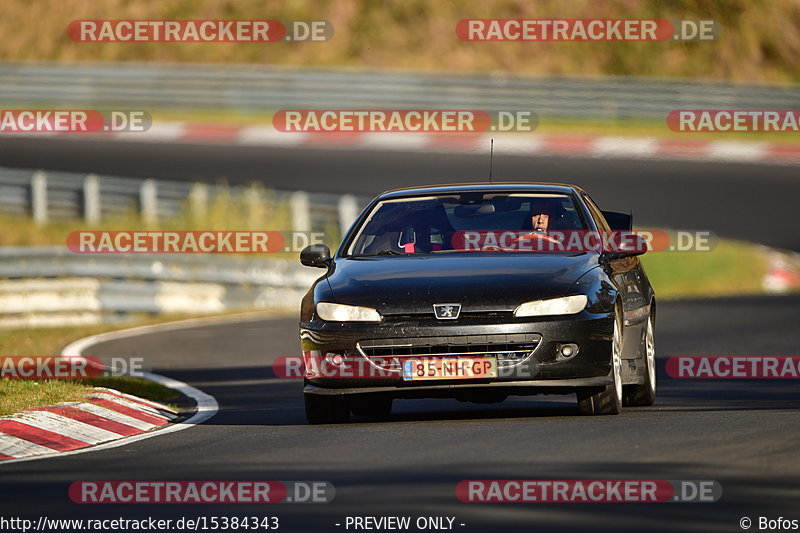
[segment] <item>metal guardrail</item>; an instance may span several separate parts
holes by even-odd
[[[187,208],[202,211],[219,190],[220,186],[178,181],[144,179],[88,174],[5,168],[0,167],[0,211],[16,215],[28,215],[40,222],[55,219],[71,219],[82,218],[89,222],[96,223],[111,215],[138,211],[143,219],[150,220],[175,216]],[[254,197],[254,201],[269,201],[276,205],[287,204],[290,210],[291,228],[296,231],[310,231],[329,232],[336,227],[342,235],[370,199],[366,197],[325,193],[308,193],[301,191],[271,191],[268,199]],[[247,192],[245,187],[230,187],[234,194]]]
[[[8,328],[87,324],[118,320],[131,313],[211,313],[242,309],[280,309],[297,310],[301,299],[319,272],[301,266],[297,260],[271,258],[267,259],[170,254],[75,254],[62,247],[0,247],[0,327]]]
[[[63,247],[0,247],[0,328],[67,326],[115,321],[131,313],[212,313],[242,309],[297,309],[303,295],[319,273],[301,266],[297,259],[259,258],[197,254],[76,254]],[[219,187],[204,184],[18,169],[0,168],[0,211],[20,216],[31,216],[41,224],[53,219],[83,218],[97,224],[110,215],[138,211],[143,219],[168,218],[179,214],[185,209],[204,209]],[[293,231],[320,231],[332,245],[352,222],[369,199],[365,197],[296,191],[271,191],[269,195],[251,199],[288,205]],[[250,194],[252,189],[232,186],[232,194]]]
[[[80,106],[154,109],[223,108],[244,112],[276,110],[286,108],[432,108],[496,110],[501,109],[532,110],[540,116],[603,119],[663,119],[673,109],[797,109],[800,105],[800,87],[733,84],[724,82],[623,77],[593,78],[567,77],[529,77],[493,74],[481,75],[433,75],[361,70],[280,67],[274,66],[112,63],[83,64],[35,63],[0,63],[0,100],[6,105]]]

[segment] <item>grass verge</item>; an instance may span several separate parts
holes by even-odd
[[[78,380],[50,379],[36,380],[0,379],[0,416],[12,414],[27,409],[64,402],[79,401],[94,387],[106,387],[152,400],[164,403],[171,407],[179,394],[169,388],[140,378],[120,377],[104,377]],[[0,330],[0,353],[15,356],[50,356],[58,354],[62,348],[71,342],[80,338],[117,329],[119,325],[107,324],[89,326],[48,328],[23,330]],[[131,326],[145,325],[168,321],[166,317],[150,317],[139,315],[134,318]],[[173,316],[168,319],[182,318]]]
[[[379,3],[354,0],[239,0],[235,1],[133,0],[101,2],[78,0],[5,0],[0,21],[4,61],[16,61],[115,62],[248,63],[258,65],[274,65],[411,69],[435,72],[469,72],[482,71],[560,75],[640,75],[644,76],[735,79],[748,82],[771,81],[800,81],[800,46],[797,36],[800,7],[795,0],[674,0],[665,2],[622,0],[595,1],[591,0],[445,0],[433,2],[421,0],[387,0]],[[721,36],[713,41],[691,42],[647,42],[625,41],[585,42],[530,41],[464,42],[455,35],[456,24],[463,18],[536,19],[713,19],[723,27]],[[335,30],[330,42],[276,42],[266,45],[243,42],[192,43],[180,42],[165,44],[129,41],[96,43],[72,41],[65,33],[70,20],[245,20],[260,19],[329,21]]]
[[[651,283],[659,299],[673,299],[695,297],[711,297],[759,294],[764,293],[762,283],[769,268],[769,260],[766,249],[762,246],[739,241],[720,240],[714,250],[709,252],[664,252],[645,254],[642,260]]]
[[[106,377],[81,380],[32,380],[0,379],[0,416],[13,414],[28,409],[65,402],[81,401],[95,387],[105,387],[147,399],[159,402],[175,409],[175,402],[180,395],[175,391],[162,385],[139,378],[125,377]]]

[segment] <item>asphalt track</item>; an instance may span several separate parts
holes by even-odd
[[[455,516],[460,531],[738,531],[742,516],[799,519],[800,431],[796,380],[670,380],[664,373],[664,360],[671,355],[795,355],[800,353],[800,332],[797,325],[800,296],[661,302],[658,321],[659,399],[653,408],[627,408],[617,417],[578,417],[573,396],[517,398],[495,405],[464,404],[449,400],[398,401],[390,421],[376,422],[358,418],[346,426],[306,426],[299,382],[274,378],[270,366],[277,355],[297,355],[296,318],[266,318],[155,333],[100,344],[87,351],[90,356],[145,356],[157,372],[185,381],[217,397],[221,412],[202,426],[117,448],[68,457],[0,466],[0,515],[92,518],[215,515],[278,515],[282,531],[346,531],[337,525],[349,515]],[[631,202],[642,223],[731,232],[741,226],[744,239],[756,230],[744,213],[727,213],[732,205],[780,206],[771,214],[772,239],[790,249],[799,249],[793,210],[785,211],[799,192],[792,167],[521,158],[496,166],[496,174],[515,179],[559,179],[584,185],[602,205],[612,209]],[[478,161],[470,157],[257,149],[243,162],[238,147],[229,149],[141,147],[157,159],[140,165],[168,164],[165,177],[176,178],[203,168],[202,153],[226,159],[230,182],[251,180],[260,163],[264,179],[276,186],[314,186],[315,190],[365,191],[444,180],[441,176],[476,177]],[[67,487],[75,480],[132,480],[238,479],[327,480],[337,486],[336,500],[330,504],[282,504],[274,506],[76,505],[67,498]],[[608,504],[466,504],[455,499],[455,485],[463,479],[712,479],[721,482],[724,494],[718,503]],[[136,157],[117,159],[102,150],[95,153],[113,170],[94,168],[101,172],[135,174]],[[26,153],[11,153],[4,139],[1,165]],[[52,153],[27,166],[44,167]],[[693,212],[698,202],[709,209]]]
[[[388,189],[426,184],[485,180],[488,174],[488,157],[484,155],[354,151],[343,149],[318,149],[176,144],[135,143],[0,137],[0,166],[20,167],[155,178],[215,182],[223,179],[232,184],[260,181],[276,189],[358,193],[373,195]],[[741,239],[800,252],[800,235],[797,231],[797,204],[800,197],[799,166],[790,166],[705,162],[573,158],[561,156],[507,156],[502,154],[502,138],[497,138],[494,162],[495,180],[548,181],[572,183],[584,187],[602,208],[612,210],[632,210],[637,224],[689,230],[710,230],[724,237]]]
[[[584,417],[577,415],[573,397],[561,396],[511,399],[502,404],[480,406],[449,400],[411,400],[398,402],[390,421],[376,423],[363,418],[342,426],[306,426],[299,382],[274,378],[269,365],[277,355],[296,354],[295,319],[253,319],[239,323],[183,329],[104,343],[89,349],[89,355],[141,355],[156,363],[156,371],[185,381],[217,397],[221,412],[202,426],[109,450],[36,462],[0,466],[1,514],[29,516],[120,517],[277,514],[285,531],[336,531],[347,515],[454,515],[462,531],[736,531],[741,516],[793,517],[798,499],[800,428],[796,381],[671,380],[665,377],[662,361],[670,355],[797,354],[800,338],[795,325],[800,296],[665,303],[660,309],[657,335],[660,383],[658,404],[650,408],[628,408],[617,417]],[[74,480],[136,480],[220,479],[327,480],[336,485],[336,499],[331,504],[262,506],[78,505],[69,502],[66,488]],[[455,499],[455,485],[462,479],[715,479],[723,485],[723,497],[718,503],[600,504],[465,504]]]

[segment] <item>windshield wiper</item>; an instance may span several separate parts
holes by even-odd
[[[350,256],[353,257],[367,257],[387,255],[409,255],[406,253],[400,252],[390,249],[384,249],[378,252],[367,254],[361,254]]]

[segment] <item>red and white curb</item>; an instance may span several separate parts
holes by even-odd
[[[72,451],[142,433],[164,426],[178,418],[178,413],[163,405],[109,389],[99,389],[86,395],[84,401],[64,403],[30,410],[10,416],[0,418],[0,461],[26,458],[59,452]]]
[[[12,463],[64,456],[118,447],[153,437],[187,429],[208,420],[218,412],[218,403],[214,397],[183,382],[159,374],[145,373],[144,378],[174,390],[194,400],[196,406],[193,414],[188,418],[174,423],[179,414],[161,404],[109,389],[99,389],[88,394],[84,401],[47,406],[0,418],[0,466]],[[190,319],[172,323],[132,328],[87,337],[76,341],[64,348],[61,355],[65,357],[81,357],[84,350],[101,342],[131,337],[151,332],[193,327],[207,323],[217,323],[242,317],[234,315],[228,317]]]
[[[763,280],[762,285],[765,292],[772,294],[784,294],[800,289],[800,255],[772,250],[770,253],[770,266],[768,271]]]
[[[494,139],[494,149],[500,155],[551,155],[602,158],[614,158],[732,162],[748,162],[782,164],[800,164],[800,143],[783,143],[725,140],[706,140],[688,137],[684,139],[647,137],[494,133],[466,133],[444,134],[418,132],[406,133],[331,133],[281,132],[269,125],[247,126],[177,122],[155,122],[148,131],[92,134],[58,133],[5,133],[6,136],[54,136],[81,139],[113,139],[128,142],[168,142],[194,144],[213,144],[249,146],[378,150],[442,153],[489,153],[490,139]]]

